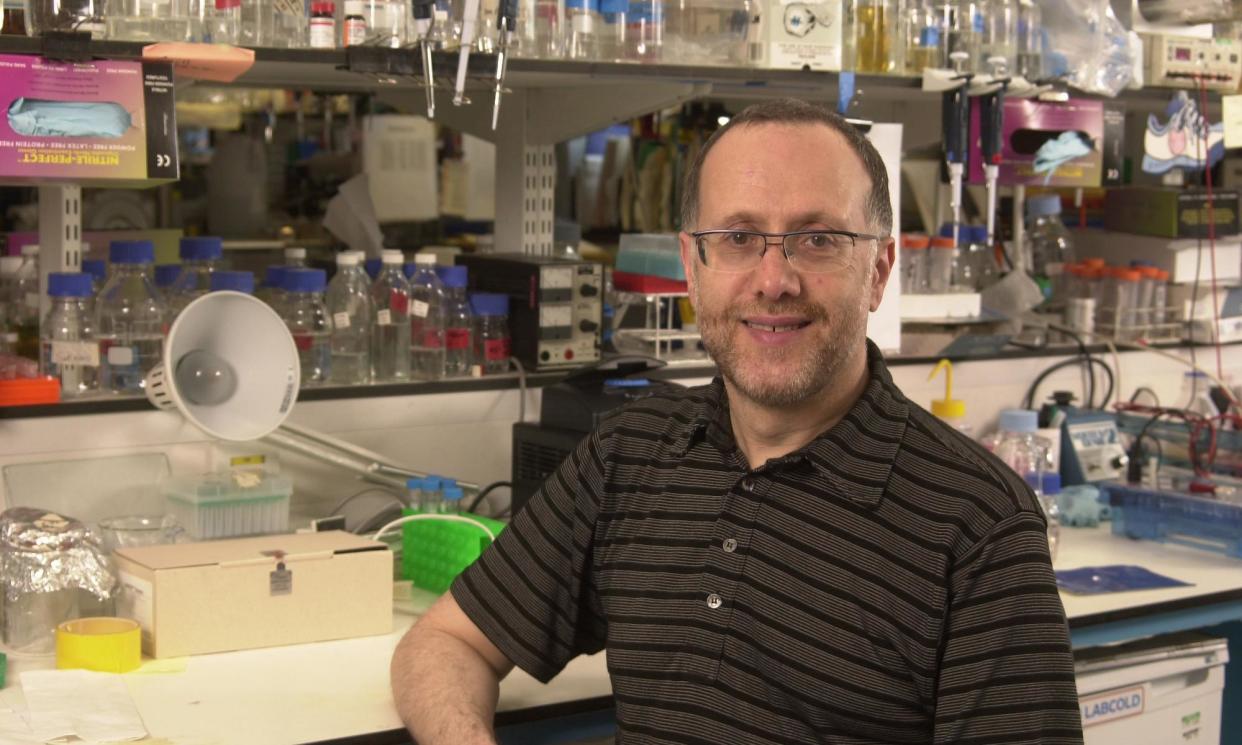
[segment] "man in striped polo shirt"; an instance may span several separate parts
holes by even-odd
[[[576,655],[606,649],[621,743],[1079,743],[1082,739],[1067,626],[1050,565],[1043,513],[1023,481],[991,455],[902,396],[865,332],[868,313],[878,308],[895,259],[886,171],[872,145],[840,117],[802,102],[787,100],[756,105],[736,117],[707,141],[687,177],[679,240],[704,343],[721,374],[710,386],[645,398],[618,411],[578,446],[494,544],[402,640],[392,662],[394,695],[403,720],[421,745],[490,743],[499,680],[515,665],[546,682]]]

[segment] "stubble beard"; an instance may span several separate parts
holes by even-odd
[[[867,318],[870,311],[868,295],[865,291],[855,298],[844,298],[831,309],[795,300],[747,308],[730,308],[704,313],[696,284],[694,297],[702,343],[724,377],[737,392],[763,407],[782,409],[793,407],[814,397],[838,381],[842,370],[859,348],[866,335]],[[775,315],[787,314],[801,316],[810,320],[817,337],[811,345],[801,343],[767,353],[745,348],[734,340],[744,318],[757,312]],[[868,266],[862,287],[870,287],[873,268]]]

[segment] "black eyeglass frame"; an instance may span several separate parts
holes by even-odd
[[[764,239],[764,249],[758,253],[760,262],[770,245],[780,245],[784,256],[791,266],[798,268],[791,254],[788,242],[789,237],[827,234],[847,237],[851,239],[851,247],[856,246],[857,240],[874,240],[878,242],[888,237],[884,236],[837,230],[806,230],[776,233],[738,229],[709,229],[688,233],[694,240],[700,260],[704,266],[715,271],[725,271],[716,268],[707,262],[703,237],[710,235],[741,234],[759,236]],[[773,238],[780,239],[774,243]]]

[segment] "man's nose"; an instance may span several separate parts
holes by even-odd
[[[776,299],[787,295],[796,297],[800,292],[800,279],[797,272],[786,258],[782,243],[778,241],[769,241],[759,265],[755,271],[755,278],[758,283],[758,291],[761,296]]]

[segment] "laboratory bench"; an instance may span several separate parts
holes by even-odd
[[[333,743],[337,745],[375,745],[408,742],[393,706],[389,684],[389,663],[394,647],[420,611],[434,599],[425,593],[394,611],[392,632],[386,635],[147,662],[136,671],[122,676],[152,738],[167,745],[196,745],[208,743]],[[1142,636],[1196,628],[1242,619],[1242,561],[1210,552],[1112,536],[1108,524],[1095,528],[1066,529],[1056,564],[1059,569],[1110,564],[1135,564],[1193,584],[1183,587],[1088,596],[1062,595],[1075,648],[1094,646]],[[604,654],[576,658],[550,684],[542,685],[517,668],[501,684],[497,721],[498,727],[542,723],[544,736],[537,741],[550,742],[549,729],[584,733],[581,722],[610,716],[610,686]],[[20,672],[53,666],[51,657],[10,656],[8,686],[0,694],[0,706],[22,709]],[[1226,698],[1239,692],[1226,689]]]

